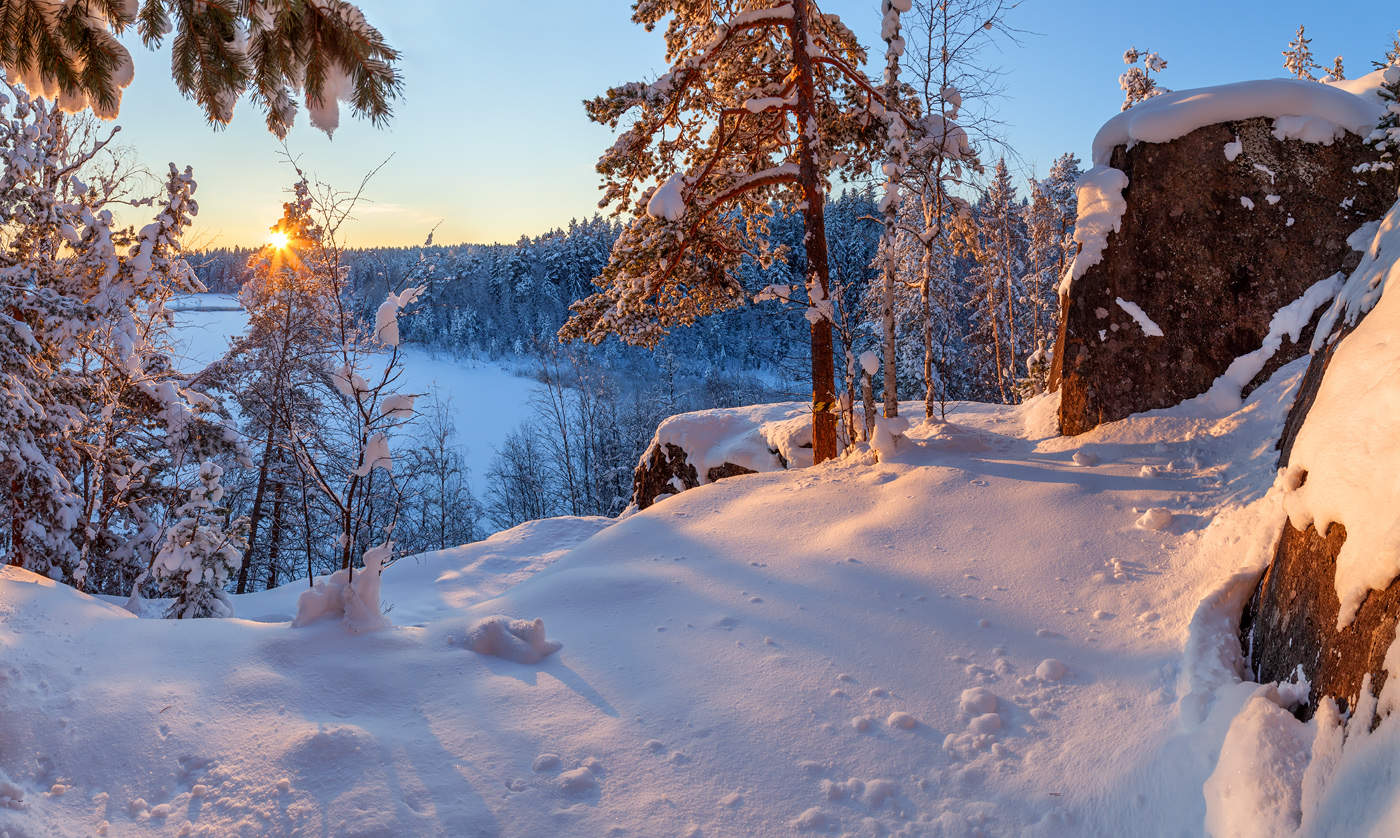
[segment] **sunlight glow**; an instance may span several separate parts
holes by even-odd
[[[274,230],[268,235],[267,240],[268,245],[278,250],[285,249],[288,245],[290,240],[287,233],[279,230]]]

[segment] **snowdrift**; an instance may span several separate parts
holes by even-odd
[[[294,630],[287,624],[304,585],[236,598],[241,620],[146,620],[12,569],[0,576],[0,678],[8,703],[0,722],[0,828],[13,834],[422,835],[787,834],[806,831],[904,835],[1136,834],[1146,822],[1172,835],[1201,833],[1221,743],[1267,731],[1277,715],[1256,708],[1231,725],[1256,688],[1239,682],[1238,603],[1222,580],[1253,578],[1269,546],[1256,535],[1281,520],[1269,455],[1301,368],[1294,363],[1225,418],[1171,409],[1111,424],[1072,440],[1053,435],[1054,402],[1042,399],[1020,408],[956,405],[948,425],[914,425],[896,456],[877,464],[862,456],[706,485],[622,520],[566,519],[533,522],[474,545],[398,562],[382,578],[391,629],[355,635],[332,619]],[[471,651],[473,628],[541,618],[560,649],[526,663]],[[1137,526],[1149,509],[1171,512],[1161,530]],[[1232,798],[1312,801],[1286,793]],[[1331,776],[1344,783],[1353,764],[1345,759]]]

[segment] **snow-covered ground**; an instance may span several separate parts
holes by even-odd
[[[406,344],[400,348],[406,365],[400,379],[402,392],[434,395],[450,402],[458,434],[457,442],[470,469],[470,487],[478,500],[485,496],[487,471],[499,445],[511,431],[534,414],[531,397],[540,389],[538,383],[494,364],[433,353],[420,346]],[[178,311],[173,338],[175,363],[181,370],[198,370],[224,355],[231,338],[245,331],[248,319],[234,294],[198,294],[179,297],[169,307]]]
[[[1206,823],[1286,826],[1314,734],[1328,771],[1337,728],[1295,722],[1254,685],[1240,684],[1234,618],[1249,581],[1281,523],[1272,447],[1303,366],[1295,361],[1230,415],[1208,417],[1184,408],[1131,418],[1070,439],[1053,435],[1053,402],[1044,398],[1021,407],[957,405],[947,425],[917,425],[886,462],[856,455],[814,468],[740,476],[690,490],[625,519],[555,519],[527,524],[470,546],[399,561],[382,578],[393,629],[355,636],[333,619],[295,630],[288,625],[303,584],[235,598],[240,620],[142,621],[116,607],[11,568],[0,574],[0,830],[22,835],[780,835],[804,832],[868,835],[1201,835]],[[535,664],[512,663],[466,649],[469,627],[490,615],[541,620],[563,649]],[[1337,771],[1376,784],[1364,761],[1382,759],[1376,744]],[[1314,804],[1360,818],[1341,793],[1316,798]],[[1274,767],[1282,785],[1260,786],[1260,767]],[[1212,780],[1226,732],[1234,744]]]

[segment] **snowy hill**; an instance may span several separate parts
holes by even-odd
[[[735,477],[689,491],[622,520],[556,519],[528,524],[467,547],[403,560],[385,572],[383,594],[394,629],[352,636],[333,620],[290,629],[299,585],[236,598],[240,620],[149,621],[13,568],[0,575],[0,680],[8,703],[0,724],[0,828],[13,834],[558,835],[773,835],[805,832],[871,835],[1198,835],[1208,815],[1271,829],[1297,795],[1306,751],[1226,748],[1228,775],[1207,785],[1226,736],[1251,744],[1253,734],[1308,746],[1314,728],[1258,710],[1255,685],[1238,683],[1238,567],[1259,564],[1282,512],[1272,494],[1274,442],[1302,367],[1295,362],[1229,416],[1192,415],[1189,407],[1135,417],[1070,440],[1053,435],[1053,403],[1045,398],[1021,407],[958,405],[948,425],[917,426],[890,462],[847,458],[809,469]],[[463,648],[473,622],[495,614],[542,621],[562,650],[536,664],[511,663]],[[1233,788],[1273,754],[1290,763],[1273,799]]]

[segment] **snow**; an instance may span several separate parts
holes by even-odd
[[[1394,824],[1393,806],[1359,806],[1355,801],[1400,799],[1389,765],[1398,739],[1392,724],[1339,741],[1326,717],[1303,726],[1278,708],[1298,692],[1280,687],[1276,703],[1242,681],[1237,617],[1283,521],[1272,448],[1306,363],[1294,361],[1224,418],[1189,404],[1108,424],[1070,441],[1046,428],[1053,395],[1012,407],[953,403],[947,420],[910,426],[895,458],[877,461],[865,454],[708,484],[618,520],[564,518],[533,522],[461,548],[401,559],[379,576],[378,604],[394,625],[358,634],[335,618],[289,628],[305,583],[233,598],[242,619],[151,621],[16,568],[0,568],[0,684],[15,698],[0,719],[0,800],[22,800],[23,810],[0,806],[0,830],[13,834],[544,835],[764,835],[806,830],[861,834],[1007,835],[1201,834],[1209,818],[1227,828],[1256,811],[1268,826],[1325,817],[1351,835]],[[466,651],[481,625],[510,629],[523,617],[564,647],[529,664]],[[809,407],[782,404],[720,413],[733,432],[709,432],[713,451]],[[1169,509],[1173,526],[1160,532],[1136,528],[1134,509]],[[1101,458],[1095,469],[1075,468],[1072,454],[1090,448]]]
[[[686,452],[688,462],[695,467],[701,483],[708,482],[708,471],[727,462],[757,472],[767,472],[811,465],[811,406],[805,403],[792,402],[746,407],[704,410],[672,416],[662,422],[640,461],[644,464],[658,446],[675,445]]]
[[[1101,261],[1110,233],[1118,232],[1126,205],[1122,192],[1128,185],[1128,178],[1124,172],[1104,164],[1095,166],[1084,173],[1077,184],[1078,211],[1073,240],[1080,245],[1069,270],[1058,288],[1062,295],[1068,294],[1072,283]]]
[[[1119,297],[1115,299],[1116,304],[1134,320],[1142,330],[1147,337],[1164,337],[1163,331],[1146,313],[1137,303],[1131,302]]]
[[[1224,154],[1227,161],[1232,162],[1236,159],[1243,150],[1243,146],[1241,141],[1237,134],[1234,140],[1224,145]]]
[[[1400,435],[1400,387],[1393,372],[1400,364],[1400,295],[1385,293],[1391,279],[1400,274],[1400,204],[1396,204],[1381,223],[1365,229],[1375,232],[1361,262],[1342,287],[1333,309],[1354,315],[1375,306],[1337,346],[1313,404],[1297,436],[1287,471],[1278,476],[1292,526],[1302,529],[1311,524],[1323,533],[1332,522],[1344,525],[1348,533],[1337,558],[1335,585],[1340,605],[1338,628],[1348,625],[1368,591],[1385,589],[1400,573],[1400,522],[1393,513],[1400,505],[1400,450],[1393,443]]]
[[[1224,414],[1239,408],[1244,388],[1260,373],[1282,345],[1284,337],[1296,344],[1300,339],[1302,331],[1320,308],[1333,300],[1342,285],[1342,274],[1336,274],[1309,287],[1300,298],[1284,306],[1271,318],[1269,330],[1259,349],[1235,359],[1223,374],[1217,378],[1208,391],[1194,401],[1202,407]]]
[[[683,174],[678,172],[672,175],[654,191],[647,204],[647,213],[651,216],[673,222],[678,221],[685,216],[686,206],[682,193],[685,182]]]
[[[532,621],[513,619],[498,615],[484,618],[473,625],[467,634],[465,646],[475,652],[529,665],[536,663],[563,647],[561,643],[547,640],[543,622],[540,618]],[[540,771],[538,759],[533,770]]]
[[[1303,773],[1308,764],[1312,741],[1311,731],[1282,706],[1283,700],[1276,685],[1259,686],[1230,724],[1217,765],[1204,787],[1206,802],[1205,831],[1216,838],[1262,838],[1292,834],[1301,821],[1301,793]]]
[[[1257,117],[1275,118],[1275,134],[1281,139],[1289,137],[1311,142],[1331,142],[1340,129],[1365,137],[1379,120],[1380,108],[1373,96],[1354,93],[1346,87],[1295,79],[1271,79],[1168,92],[1140,102],[1106,122],[1093,140],[1092,159],[1095,166],[1108,166],[1114,147],[1143,142],[1166,143],[1207,125]]]

